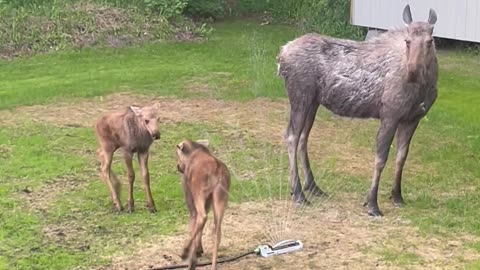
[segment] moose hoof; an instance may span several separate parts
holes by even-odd
[[[405,203],[402,197],[401,196],[397,197],[398,196],[392,196],[390,199],[392,200],[392,204],[396,207],[401,208],[405,206]]]
[[[383,216],[383,213],[377,208],[369,208],[368,213],[369,216],[374,217],[379,217]]]
[[[182,252],[181,257],[182,260],[186,260],[188,258],[189,254],[189,248],[185,247]]]
[[[128,202],[126,206],[128,214],[129,213],[133,213],[134,211],[134,206],[133,202]]]
[[[197,250],[196,255],[196,257],[202,257],[203,253],[204,253],[202,248],[201,250]]]
[[[303,194],[299,196],[293,196],[293,201],[295,205],[300,206],[308,206],[312,204],[307,200]]]
[[[123,211],[123,207],[119,204],[114,204],[113,207],[112,211],[113,210],[115,212],[121,212]]]
[[[147,203],[146,206],[148,209],[150,213],[156,213],[157,211],[155,206],[152,202],[152,204]]]

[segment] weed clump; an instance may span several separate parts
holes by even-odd
[[[19,56],[61,50],[67,48],[100,47],[121,47],[141,44],[147,42],[156,42],[169,40],[196,41],[206,37],[211,29],[205,25],[198,26],[190,20],[184,17],[171,15],[167,16],[152,9],[142,9],[132,6],[118,6],[108,3],[85,2],[67,2],[60,4],[36,5],[19,7],[0,3],[0,58],[9,59]]]

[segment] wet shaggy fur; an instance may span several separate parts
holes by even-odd
[[[361,118],[379,118],[387,115],[394,109],[401,120],[409,120],[422,116],[417,109],[424,100],[426,111],[430,108],[436,97],[437,60],[434,56],[426,63],[427,67],[418,75],[423,77],[423,82],[417,83],[404,83],[407,74],[405,48],[405,40],[408,35],[406,28],[388,32],[378,37],[365,42],[358,42],[331,38],[315,34],[308,34],[297,39],[282,47],[279,58],[279,74],[285,79],[288,89],[296,87],[294,92],[288,94],[293,98],[300,99],[311,98],[336,114],[342,116]],[[311,93],[305,93],[312,89],[316,89]]]
[[[277,58],[278,74],[284,79],[290,103],[290,119],[286,134],[289,156],[290,172],[293,200],[299,203],[308,203],[302,191],[297,169],[297,150],[299,151],[305,178],[305,190],[321,196],[323,192],[314,182],[307,151],[307,140],[320,104],[339,116],[362,118],[375,118],[381,121],[377,136],[377,152],[371,188],[367,200],[370,215],[381,215],[377,202],[377,194],[380,175],[385,165],[389,150],[393,137],[397,132],[398,147],[394,185],[392,192],[392,199],[397,206],[403,204],[400,187],[402,171],[408,152],[409,145],[414,132],[421,118],[427,114],[437,97],[437,86],[438,66],[432,34],[433,26],[436,21],[436,13],[431,9],[428,22],[412,22],[410,8],[406,5],[403,16],[407,27],[389,31],[371,40],[360,42],[333,38],[316,34],[307,34],[292,41],[283,46]]]

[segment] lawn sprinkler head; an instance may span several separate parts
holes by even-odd
[[[272,246],[268,245],[261,245],[255,250],[256,254],[257,254],[263,257],[268,257],[296,251],[303,249],[303,243],[299,240],[284,240]]]

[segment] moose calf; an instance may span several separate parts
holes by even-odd
[[[226,165],[212,155],[206,146],[200,143],[186,140],[177,145],[177,169],[182,175],[186,203],[190,213],[190,237],[186,245],[183,250],[182,259],[188,259],[189,269],[195,269],[197,262],[197,257],[203,253],[202,241],[201,239],[203,229],[207,220],[207,216],[210,206],[213,206],[214,216],[214,244],[212,258],[212,269],[216,269],[218,253],[218,248],[221,238],[221,224],[227,203],[230,184],[230,174]]]
[[[160,133],[158,127],[157,107],[151,106],[142,108],[131,106],[122,112],[115,112],[102,116],[97,120],[95,129],[99,145],[97,153],[101,163],[101,173],[103,179],[109,187],[111,196],[114,206],[117,211],[122,211],[123,209],[119,198],[120,184],[116,176],[111,170],[112,156],[117,149],[122,148],[124,152],[124,157],[127,169],[128,179],[128,203],[127,205],[129,213],[134,211],[133,186],[135,176],[132,162],[133,154],[138,152],[138,159],[143,180],[147,201],[147,206],[150,212],[156,212],[156,210],[150,188],[150,180],[148,166],[149,148],[153,141],[160,139]]]

